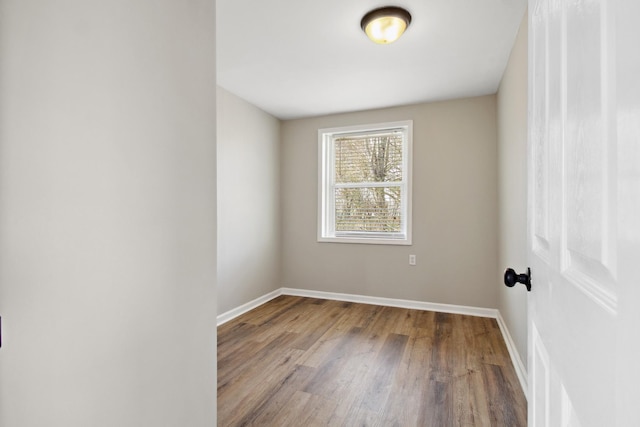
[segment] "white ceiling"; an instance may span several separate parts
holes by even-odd
[[[526,6],[526,0],[401,0],[397,2],[374,0],[217,0],[217,26],[218,84],[233,93],[281,119],[288,119],[496,93]],[[412,23],[402,38],[394,44],[378,45],[368,40],[360,27],[360,19],[368,10],[389,5],[405,7],[412,15]]]

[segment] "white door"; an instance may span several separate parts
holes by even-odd
[[[528,252],[534,286],[529,296],[529,426],[640,426],[639,360],[640,356],[640,281],[633,268],[635,263],[640,266],[640,2],[636,0],[529,0],[529,165]]]

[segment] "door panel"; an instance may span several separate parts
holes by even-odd
[[[533,199],[533,211],[529,214],[532,233],[532,249],[539,257],[548,261],[550,257],[549,252],[550,247],[549,238],[549,212],[548,207],[549,171],[547,167],[549,163],[547,107],[546,109],[548,96],[547,81],[546,34],[545,27],[546,23],[542,19],[547,15],[546,11],[547,3],[540,2],[533,6],[532,22],[538,29],[530,39],[532,62],[530,79],[531,85],[536,87],[536,91],[531,91],[530,96],[532,100],[530,107],[531,122],[530,129],[532,136],[530,140],[534,168],[530,183],[531,189],[530,193]]]
[[[616,263],[616,232],[615,228],[616,210],[615,191],[617,184],[615,149],[615,105],[612,101],[614,94],[614,84],[610,80],[614,73],[611,57],[613,49],[607,17],[611,16],[606,2],[588,1],[566,9],[566,75],[564,79],[566,88],[566,132],[564,140],[564,189],[566,200],[563,221],[567,225],[562,240],[562,268],[568,281],[584,292],[613,315],[616,311],[615,278]]]
[[[633,413],[628,407],[629,395],[638,398],[637,388],[626,377],[639,378],[630,357],[640,357],[636,340],[639,317],[635,313],[640,300],[632,264],[640,261],[640,206],[637,189],[640,185],[639,163],[640,128],[639,124],[640,97],[628,98],[628,93],[640,94],[637,81],[621,66],[639,69],[638,50],[629,49],[632,40],[640,40],[638,25],[617,28],[624,19],[620,11],[629,9],[635,0],[531,0],[529,9],[530,79],[528,251],[534,286],[529,298],[530,426],[580,426],[628,425]],[[622,109],[619,99],[625,99],[627,103]]]
[[[530,365],[530,382],[533,386],[533,396],[539,397],[536,399],[531,399],[531,408],[530,412],[532,422],[530,424],[536,426],[549,426],[549,411],[550,383],[549,360],[548,354],[544,345],[541,341],[537,330],[534,324],[531,332],[532,340],[532,359]]]

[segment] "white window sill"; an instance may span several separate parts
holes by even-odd
[[[320,243],[336,243],[359,244],[386,245],[402,245],[406,246],[412,244],[410,239],[396,239],[374,238],[350,237],[345,237],[341,236],[339,237],[318,237],[317,241]]]

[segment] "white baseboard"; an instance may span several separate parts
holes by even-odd
[[[281,295],[297,296],[377,305],[422,310],[491,318],[496,319],[506,344],[510,356],[525,396],[527,396],[527,372],[503,318],[497,309],[435,303],[410,300],[396,299],[339,293],[335,293],[291,288],[280,288],[229,311],[217,316],[217,325],[219,326]]]
[[[426,302],[411,300],[396,299],[339,293],[334,293],[319,291],[289,288],[281,288],[282,294],[286,295],[308,297],[342,301],[394,307],[441,312],[468,315],[482,317],[497,318],[498,312],[496,309],[483,308],[435,303]]]
[[[504,339],[511,359],[522,389],[526,398],[528,398],[528,374],[523,362],[502,316],[498,310],[498,317],[496,318]]]
[[[217,327],[261,305],[281,295],[282,293],[282,288],[280,288],[262,296],[231,310],[217,316]]]

